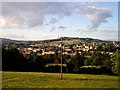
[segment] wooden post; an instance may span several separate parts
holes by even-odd
[[[62,44],[63,46],[62,40],[62,36],[61,39],[61,68],[60,72],[61,72],[60,76],[60,80],[62,80]]]

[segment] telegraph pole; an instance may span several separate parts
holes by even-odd
[[[62,47],[63,43],[62,38],[61,36],[61,68],[60,73],[61,71],[60,76],[60,80],[62,80],[62,56],[63,58],[62,53]]]

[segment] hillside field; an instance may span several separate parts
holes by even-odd
[[[118,77],[116,76],[101,75],[97,75],[81,74],[69,74],[64,73],[63,75],[63,79],[61,81],[60,79],[60,74],[58,73],[51,73],[35,72],[4,72],[3,70],[2,75],[2,88],[118,88]]]

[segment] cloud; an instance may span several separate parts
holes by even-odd
[[[20,40],[21,38],[24,39],[25,39],[25,36],[23,35],[9,34],[5,34],[0,36],[7,38]]]
[[[57,27],[53,26],[50,31],[51,32],[55,30],[56,28]]]
[[[6,16],[8,17],[4,17],[0,18],[1,23],[0,26],[4,28],[17,27],[18,28],[22,25],[23,21],[22,18],[19,17],[19,20],[18,17],[10,18],[12,17]]]
[[[66,29],[66,27],[64,26],[60,26],[57,28],[62,29]]]
[[[51,18],[50,22],[48,23],[53,24],[54,24],[58,21],[57,20],[56,18]]]
[[[99,7],[89,6],[88,4],[84,5],[80,4],[73,2],[75,3],[61,2],[31,2],[33,3],[27,2],[3,2],[2,7],[2,13],[3,17],[1,18],[0,19],[0,27],[5,28],[29,28],[34,27],[39,25],[39,26],[43,25],[46,21],[45,20],[45,15],[56,15],[61,18],[65,17],[63,16],[68,16],[75,12],[80,14],[86,16],[91,23],[92,25],[90,29],[95,30],[102,24],[108,22],[107,19],[110,17],[112,17],[111,10],[109,8],[105,7]],[[54,24],[58,21],[60,21],[57,19],[52,17],[48,23],[46,25],[50,24]],[[61,28],[62,29],[65,27]],[[2,20],[2,24],[1,22]]]
[[[76,12],[84,15],[89,19],[92,24],[91,28],[92,30],[96,30],[101,24],[108,22],[107,19],[110,17],[112,17],[112,14],[110,8],[101,7],[87,6],[86,7],[80,8],[75,8],[75,10]]]
[[[50,15],[55,14],[59,16],[60,17],[62,17],[70,15],[71,13],[68,8],[63,2],[59,3],[55,2],[31,2],[33,3],[27,2],[3,2],[2,7],[2,21],[3,19],[5,23],[1,25],[3,26],[0,27],[7,28],[17,28],[15,27],[21,28],[19,27],[23,28],[28,27],[28,28],[37,26],[38,25],[44,25],[42,24],[46,21],[45,20],[44,16],[46,15]],[[50,24],[51,23],[55,23],[58,21],[54,18],[51,18]]]

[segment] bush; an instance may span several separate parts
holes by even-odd
[[[113,74],[112,71],[108,70],[106,67],[102,66],[83,66],[79,68],[78,73],[85,74],[105,74],[112,75]]]
[[[45,71],[46,72],[59,73],[60,73],[61,68],[60,64],[48,64],[47,66],[46,64]],[[64,64],[62,67],[62,72],[65,73],[66,71],[66,66]]]

